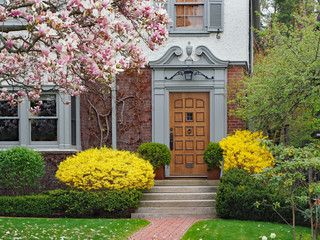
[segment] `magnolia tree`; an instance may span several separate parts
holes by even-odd
[[[149,48],[153,50],[167,39],[166,25],[168,22],[167,13],[160,4],[156,9],[149,0],[33,0],[8,0],[0,2],[0,12],[0,79],[2,88],[1,99],[8,100],[10,104],[21,102],[25,96],[32,100],[38,99],[44,85],[52,86],[61,92],[76,96],[85,90],[86,82],[104,82],[112,85],[112,79],[117,73],[130,68],[143,67],[147,61],[141,50],[142,42]],[[10,86],[15,91],[10,91],[6,86]]]

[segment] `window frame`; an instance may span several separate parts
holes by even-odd
[[[19,141],[0,141],[0,148],[7,148],[18,145],[23,146],[29,147],[41,151],[75,151],[81,149],[80,144],[80,104],[79,97],[75,97],[73,98],[68,95],[64,94],[60,94],[56,92],[52,91],[47,91],[42,94],[54,94],[56,97],[56,112],[57,126],[57,141],[31,141],[31,119],[41,119],[41,117],[32,117],[29,112],[30,106],[30,101],[25,97],[23,102],[18,105],[19,133]],[[65,104],[66,101],[71,101],[72,98],[73,103],[68,105]],[[73,126],[72,119],[77,119],[74,128]],[[7,117],[0,117],[1,120]],[[76,116],[72,116],[73,113]],[[45,119],[52,118],[50,117]]]
[[[61,126],[59,126],[61,117],[61,115],[59,111],[61,103],[61,101],[59,101],[59,94],[52,92],[47,92],[42,95],[55,95],[56,107],[56,116],[32,116],[28,110],[24,110],[24,112],[27,112],[28,118],[28,127],[27,131],[29,131],[22,134],[29,135],[29,140],[30,145],[45,145],[49,146],[54,145],[59,145],[60,133],[59,129],[60,131]],[[34,141],[32,140],[32,136],[31,129],[32,131],[31,122],[32,120],[57,120],[57,140],[55,141]],[[31,102],[27,100],[28,102],[28,108],[32,107],[31,106]]]
[[[164,7],[167,11],[170,18],[171,18],[171,22],[168,26],[169,36],[188,36],[192,35],[197,36],[210,35],[210,33],[215,33],[217,32],[222,33],[224,30],[224,0],[203,0],[204,9],[203,12],[203,28],[176,28],[176,12],[175,5],[181,5],[181,3],[176,4],[176,0],[172,0],[164,3]],[[210,26],[210,22],[212,19],[211,12],[211,7],[213,4],[221,7],[217,10],[220,12],[220,18],[219,18],[221,26]],[[194,5],[197,3],[186,3],[189,5]]]
[[[174,21],[174,26],[176,26],[176,18],[177,20],[176,11],[176,7],[179,6],[192,6],[196,5],[203,6],[202,18],[203,20],[203,26],[201,27],[179,27],[179,29],[175,31],[188,32],[203,32],[205,27],[206,7],[205,8],[206,4],[205,5],[206,0],[202,0],[202,2],[191,2],[177,3],[176,0],[172,0],[174,3],[174,16],[173,23]],[[186,17],[188,15],[183,15],[183,17]],[[176,29],[178,28],[176,27],[175,27]]]

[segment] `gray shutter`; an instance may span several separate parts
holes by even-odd
[[[209,11],[208,16],[208,31],[211,32],[216,32],[219,30],[221,33],[223,30],[223,2],[219,1],[209,0],[209,4],[208,11]]]

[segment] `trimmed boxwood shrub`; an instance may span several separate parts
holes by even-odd
[[[149,161],[155,170],[156,169],[160,167],[160,166],[169,165],[171,160],[171,155],[170,151],[166,145],[158,143],[142,143],[137,150],[138,154],[144,159]]]
[[[54,210],[54,214],[58,216],[77,217],[104,217],[120,215],[122,216],[129,210],[138,207],[138,203],[142,198],[142,192],[138,190],[129,190],[123,190],[101,191],[93,192],[77,190],[53,190],[42,193],[52,197],[52,205]]]
[[[25,196],[18,196],[14,197],[4,196],[0,197],[0,215],[3,216],[38,217],[128,217],[131,209],[138,207],[138,201],[142,199],[142,193],[138,190],[124,190],[102,191],[95,192],[72,190],[59,190],[45,191],[41,195]]]
[[[210,142],[205,151],[203,157],[204,162],[207,164],[207,169],[210,170],[216,167],[220,167],[221,165],[222,158],[223,154],[223,150],[220,146],[219,143],[216,143]]]
[[[40,186],[39,179],[44,173],[45,162],[41,154],[25,147],[18,146],[6,150],[0,151],[0,187],[4,190],[6,195],[23,195],[30,194],[36,188]]]
[[[272,202],[279,202],[281,206],[285,206],[285,200],[283,197],[273,193],[267,186],[250,176],[249,172],[243,169],[230,168],[226,171],[221,179],[221,182],[217,191],[216,205],[216,209],[218,217],[226,219],[252,220],[257,221],[284,222],[272,208]],[[291,221],[291,208],[278,208],[277,211],[287,220]],[[301,214],[297,213],[296,220],[298,225],[304,225],[306,224]],[[254,205],[257,202],[262,202],[266,202],[258,207]]]
[[[54,211],[51,204],[52,200],[50,196],[38,195],[34,195],[30,196],[14,196],[16,197],[8,196],[0,196],[0,216],[4,216],[25,217],[50,217]]]
[[[157,169],[161,166],[169,165],[171,160],[171,154],[169,149],[166,145],[159,143],[142,143],[139,147],[137,151],[142,158],[149,161],[153,167],[153,169]]]

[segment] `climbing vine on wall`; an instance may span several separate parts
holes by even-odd
[[[117,148],[122,149],[134,150],[144,141],[151,141],[151,131],[151,81],[145,69],[140,75],[135,72],[130,72],[117,77],[117,84],[118,88],[117,93],[117,132],[118,138],[117,143]],[[82,148],[85,149],[95,146],[111,146],[112,140],[111,117],[112,113],[111,108],[111,90],[109,86],[102,83],[98,86],[97,85],[87,86],[87,92],[83,95],[81,100],[82,136]],[[144,137],[147,128],[150,128],[150,134]]]

